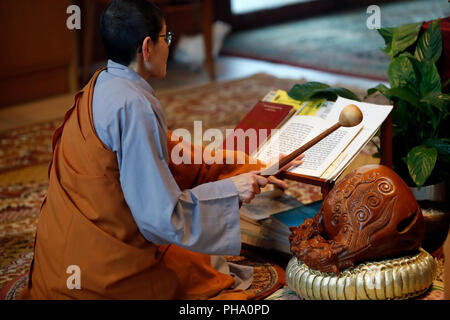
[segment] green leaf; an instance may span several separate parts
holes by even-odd
[[[369,96],[377,92],[379,92],[386,96],[389,100],[391,98],[385,94],[389,89],[388,87],[383,84],[378,84],[378,85],[372,88],[369,88],[367,91],[367,95],[363,98],[365,99]]]
[[[306,82],[308,83],[294,85],[288,93],[289,97],[299,100],[307,100],[311,98],[325,98],[329,100],[336,100],[338,96],[354,100],[360,101],[360,98],[355,94],[349,90],[344,88],[331,87],[325,84],[317,82]]]
[[[411,61],[420,74],[419,88],[421,96],[424,96],[431,92],[441,92],[442,89],[441,84],[441,78],[437,69],[434,63],[429,62],[425,61],[419,61],[415,59],[411,59]]]
[[[408,87],[396,87],[390,89],[386,91],[386,94],[390,96],[391,98],[394,97],[401,99],[407,102],[411,105],[418,107],[420,104],[420,98],[415,92],[415,91]]]
[[[377,92],[381,92],[382,91],[375,87],[372,88],[369,88],[367,91],[367,95],[364,97],[366,98],[371,95]]]
[[[426,180],[431,174],[434,168],[436,161],[438,152],[436,148],[432,147],[431,148],[423,145],[421,145],[413,148],[409,151],[406,160],[407,166],[411,177],[414,182],[419,189],[424,184]]]
[[[435,64],[441,55],[442,51],[442,39],[440,23],[440,18],[431,22],[428,28],[422,35],[418,40],[414,56],[420,61],[428,61]]]
[[[422,78],[420,82],[420,92],[423,96],[431,92],[436,92],[440,93],[442,89],[441,84],[441,78],[438,71],[434,63],[427,68],[422,72]]]
[[[397,107],[392,110],[393,122],[393,133],[394,137],[401,135],[408,135],[410,130],[411,126],[414,127],[414,118],[410,115],[412,114],[408,107],[410,107],[406,101],[401,100],[397,102]]]
[[[424,103],[427,103],[435,107],[441,111],[448,112],[448,108],[450,105],[450,95],[448,94],[444,94],[440,92],[431,92],[424,97],[420,100],[420,101]]]
[[[382,28],[378,29],[378,31],[385,41],[386,47],[382,50],[386,53],[393,59],[393,58],[406,49],[416,41],[420,30],[421,23],[414,23],[412,24],[408,24],[397,27],[387,28]]]
[[[446,143],[440,139],[429,139],[424,142],[424,144],[425,146],[437,148],[435,149],[437,150],[439,155],[450,155],[450,144],[448,143]]]
[[[390,56],[391,49],[394,30],[396,28],[392,27],[388,27],[390,28],[384,28],[376,29],[383,38],[385,42],[386,47],[381,50]]]
[[[391,61],[388,70],[388,77],[391,88],[398,87],[411,87],[419,92],[419,75],[417,74],[412,61],[411,60],[411,55],[403,54]]]
[[[326,98],[329,100],[336,100],[338,96],[349,99],[359,101],[361,101],[359,97],[351,91],[347,89],[343,88],[333,87],[328,88],[316,90],[314,94],[310,97],[315,98]]]
[[[294,99],[301,100],[307,100],[316,90],[321,89],[329,88],[331,86],[318,82],[308,82],[301,84],[297,84],[292,87],[288,93],[289,96]]]
[[[391,45],[393,37],[394,29],[397,29],[394,27],[385,27],[387,28],[383,28],[377,29],[378,33],[383,37],[386,46]]]

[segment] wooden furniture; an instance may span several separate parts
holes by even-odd
[[[76,30],[69,30],[66,25],[66,21],[69,15],[65,11],[73,2],[69,0],[43,0],[39,1],[29,0],[19,1],[0,1],[0,18],[2,25],[0,59],[0,107],[22,103],[54,95],[76,90],[77,81]]]
[[[179,37],[185,33],[192,33],[196,29],[201,28],[205,46],[205,62],[211,81],[216,79],[213,55],[212,54],[212,35],[213,9],[212,0],[154,0],[153,2],[159,6],[163,10],[167,25],[169,30],[175,34],[173,45],[175,46]],[[96,15],[96,7],[99,5],[105,5],[111,2],[111,0],[85,0],[85,12],[84,35],[82,40],[83,46],[83,50],[82,54],[83,58],[82,73],[81,79],[82,83],[86,83],[90,77],[89,67],[92,62],[94,41],[94,34],[98,25]]]

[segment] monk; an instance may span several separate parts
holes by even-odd
[[[145,0],[115,0],[104,11],[101,18],[101,34],[109,60],[106,68],[98,70],[86,86],[76,94],[74,106],[67,112],[63,123],[53,136],[53,155],[49,170],[49,188],[41,208],[35,241],[34,256],[27,286],[21,294],[22,299],[246,299],[253,296],[246,290],[251,283],[252,269],[228,265],[222,255],[239,255],[241,247],[239,204],[250,201],[269,182],[285,190],[287,183],[272,176],[268,179],[257,175],[263,163],[250,164],[247,155],[233,153],[234,159],[244,156],[247,164],[196,164],[192,161],[176,164],[172,159],[172,150],[180,142],[168,131],[164,114],[151,86],[145,79],[164,77],[172,34],[166,30],[165,21],[158,7]],[[291,165],[299,165],[302,161],[300,156]],[[191,157],[196,147],[189,145],[191,152]]]

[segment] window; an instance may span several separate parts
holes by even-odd
[[[231,10],[233,14],[243,14],[256,11],[270,9],[284,6],[297,3],[308,2],[315,0],[263,0],[265,1],[257,0],[231,0]]]

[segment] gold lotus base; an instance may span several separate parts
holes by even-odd
[[[375,300],[398,299],[408,299],[422,294],[430,287],[436,275],[437,264],[432,256],[421,248],[418,254],[399,258],[360,264],[355,267],[344,270],[338,274],[321,272],[310,268],[294,256],[289,262],[286,271],[286,278],[289,288],[305,299],[312,300]]]

